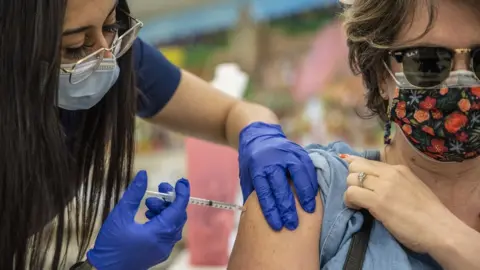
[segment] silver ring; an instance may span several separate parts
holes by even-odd
[[[367,176],[368,175],[363,172],[360,172],[358,175],[359,186],[362,188],[364,188],[364,182]]]

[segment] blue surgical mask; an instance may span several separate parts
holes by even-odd
[[[58,102],[58,107],[68,110],[86,110],[91,108],[97,104],[105,95],[115,83],[119,77],[120,69],[117,63],[116,59],[106,58],[101,62],[96,70],[84,80],[78,80],[78,83],[75,82],[80,75],[61,73],[59,77]],[[88,66],[93,64],[90,62],[78,64],[75,68],[75,70],[80,70],[88,68]],[[62,68],[71,68],[71,65],[62,65]]]

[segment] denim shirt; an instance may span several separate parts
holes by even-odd
[[[346,207],[343,200],[343,196],[347,188],[346,179],[348,175],[348,166],[346,162],[339,158],[338,154],[346,154],[360,156],[373,160],[379,160],[380,156],[379,151],[366,151],[362,153],[357,152],[343,142],[336,142],[327,146],[313,145],[306,147],[317,171],[317,176],[324,210],[320,246],[320,269],[327,270],[342,270],[353,234],[359,231],[363,223],[363,217],[361,213]],[[374,270],[425,270],[442,269],[429,255],[415,253],[407,249],[398,242],[379,221],[374,221],[371,232],[369,243],[364,262],[363,269]]]

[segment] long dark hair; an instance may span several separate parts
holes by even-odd
[[[61,35],[66,4],[64,0],[7,0],[0,2],[0,103],[0,210],[2,216],[0,235],[0,269],[43,269],[47,262],[47,247],[52,249],[50,269],[64,268],[68,244],[76,235],[80,247],[79,258],[83,257],[89,245],[98,217],[105,219],[130,179],[134,146],[134,130],[136,95],[132,67],[131,51],[118,60],[121,70],[119,79],[101,102],[88,111],[70,112],[61,111],[55,105],[58,88],[58,79],[60,60]],[[66,117],[75,122],[75,129],[67,134],[60,120]],[[119,9],[129,12],[126,0],[119,0]],[[129,24],[122,12],[117,12],[118,19]]]

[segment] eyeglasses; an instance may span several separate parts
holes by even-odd
[[[139,30],[143,27],[143,23],[137,19],[134,18],[124,11],[120,10],[128,19],[130,28],[119,37],[113,37],[109,48],[101,48],[78,61],[74,64],[67,68],[61,66],[61,73],[70,75],[70,83],[76,84],[86,79],[94,72],[98,69],[102,69],[103,65],[101,65],[106,52],[111,52],[114,58],[117,59],[124,55],[131,47],[138,35]],[[107,63],[104,69],[111,69],[113,68],[111,64]]]
[[[470,58],[469,65],[470,70],[475,74],[476,80],[480,80],[480,48],[452,49],[440,47],[411,47],[391,51],[389,53],[397,62],[403,66],[403,72],[406,80],[413,86],[421,88],[433,88],[442,85],[449,77],[454,65],[454,59],[456,54],[469,54]]]

